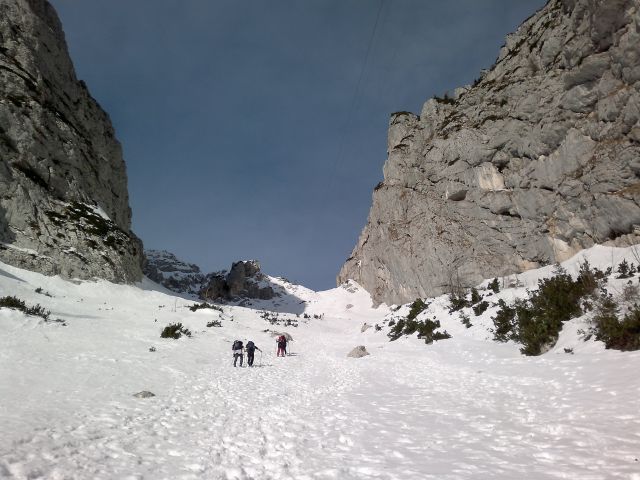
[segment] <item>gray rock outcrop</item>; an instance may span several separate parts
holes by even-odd
[[[145,250],[144,254],[145,256],[143,271],[147,277],[171,290],[176,292],[197,295],[215,274],[203,274],[197,265],[188,263],[179,259],[172,253],[166,251],[152,250]]]
[[[356,346],[347,356],[347,357],[352,358],[362,358],[362,357],[370,355],[370,353],[366,350],[365,346]]]
[[[133,394],[134,397],[139,398],[149,398],[157,396],[152,392],[148,391],[144,390],[146,391],[141,391],[135,394]]]
[[[130,230],[131,214],[128,202],[126,169],[121,150],[108,116],[90,95],[85,84],[77,79],[67,49],[61,24],[52,6],[45,0],[0,0],[0,261],[39,272],[86,279],[96,277],[118,282],[132,282],[142,278],[142,245]]]
[[[197,265],[188,263],[179,259],[173,254],[167,251],[145,250],[144,274],[152,280],[175,292],[196,295],[203,300],[221,302],[251,299],[269,300],[282,295],[283,291],[282,287],[271,283],[268,276],[262,273],[259,262],[255,260],[233,262],[230,271],[223,270],[218,272],[204,274]]]
[[[454,96],[427,100],[419,116],[404,111],[391,116],[388,138],[388,158],[384,168],[384,180],[375,188],[369,219],[352,254],[338,275],[338,284],[353,278],[371,293],[376,302],[400,303],[445,292],[456,286],[471,286],[486,278],[514,273],[563,260],[592,244],[639,242],[640,222],[640,0],[552,0],[508,37],[494,66],[469,86],[456,90]]]
[[[268,277],[261,272],[260,265],[256,260],[250,260],[248,261],[241,261],[233,263],[231,268],[228,273],[214,274],[203,287],[200,293],[201,299],[214,301],[223,300],[255,299],[268,300],[273,298],[277,295],[273,287],[269,284]]]

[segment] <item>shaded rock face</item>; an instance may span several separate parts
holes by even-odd
[[[272,299],[275,295],[274,288],[269,283],[265,275],[261,272],[259,263],[253,259],[248,261],[241,261],[233,263],[231,268],[228,273],[214,274],[200,292],[200,296],[205,300],[235,300],[247,298],[266,300]]]
[[[202,288],[217,274],[203,274],[197,265],[184,262],[171,253],[166,251],[150,250],[145,250],[145,260],[143,270],[144,274],[152,280],[175,292],[198,295]]]
[[[399,303],[445,292],[456,285],[471,286],[486,278],[514,273],[562,260],[597,243],[639,242],[640,205],[640,0],[552,0],[508,38],[494,66],[469,87],[458,89],[452,98],[435,98],[426,102],[419,116],[404,111],[391,116],[388,138],[388,158],[384,168],[384,181],[375,188],[369,219],[352,254],[337,277],[340,284],[351,277],[371,292],[376,302]]]
[[[262,273],[259,262],[254,260],[233,262],[230,270],[204,274],[197,265],[184,262],[168,251],[145,250],[144,274],[152,280],[175,292],[197,295],[202,299],[208,301],[234,301],[248,299],[254,299],[269,300],[279,295],[271,285],[267,276]]]
[[[77,79],[67,49],[61,25],[53,8],[46,0],[0,0],[0,261],[47,274],[60,274],[67,277],[89,278],[96,277],[118,282],[138,281],[142,275],[142,244],[130,231],[131,212],[128,203],[126,171],[120,148],[108,116],[91,97],[84,83]]]

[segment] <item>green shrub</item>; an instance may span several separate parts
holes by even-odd
[[[522,302],[516,307],[517,327],[517,340],[524,345],[520,351],[526,355],[539,355],[556,342],[562,327],[563,322],[583,314],[580,304],[581,299],[586,295],[592,293],[593,285],[582,277],[587,274],[581,273],[575,281],[571,277],[563,268],[557,267],[553,277],[539,280],[537,289],[528,300]]]
[[[207,323],[206,326],[209,327],[222,327],[222,324],[220,320],[214,320],[212,321]]]
[[[634,305],[624,317],[623,319],[619,320],[619,307],[611,295],[603,292],[599,301],[596,314],[593,319],[595,339],[604,342],[607,349],[614,349],[627,351],[640,349],[640,307]]]
[[[38,304],[35,306],[30,307],[25,304],[25,302],[14,296],[8,296],[0,298],[0,307],[4,307],[21,311],[27,315],[38,316],[42,318],[48,322],[51,312],[47,310],[43,307]]]
[[[592,294],[598,285],[598,280],[605,275],[598,270],[593,270],[586,261],[581,267],[576,281],[559,265],[554,272],[554,276],[539,280],[537,290],[531,293],[528,299],[516,301],[513,307],[507,306],[503,301],[499,302],[500,309],[494,319],[494,339],[500,341],[515,340],[522,344],[521,352],[526,355],[539,355],[555,343],[562,328],[563,322],[583,314],[581,302],[584,297]]]
[[[615,278],[624,279],[632,277],[636,273],[636,269],[633,263],[629,264],[625,259],[618,266],[617,271],[619,275]]]
[[[479,316],[487,310],[489,306],[489,304],[487,301],[483,301],[473,306],[472,308],[475,316]]]
[[[410,307],[410,311],[406,318],[409,320],[413,320],[421,313],[429,307],[422,299],[418,298],[412,303]]]
[[[396,322],[393,320],[388,323],[391,328],[388,335],[391,340],[392,341],[396,340],[401,337],[404,331],[406,320],[404,319],[400,319]]]
[[[494,292],[495,293],[499,293],[500,289],[498,278],[494,278],[494,280],[488,284],[488,288]]]
[[[164,328],[161,334],[161,338],[168,338],[179,339],[183,335],[188,336],[186,337],[191,337],[192,333],[187,329],[183,327],[182,323],[178,323],[176,324],[170,324]]]
[[[482,300],[482,296],[481,296],[478,291],[475,287],[471,289],[471,299],[470,301],[471,305],[475,305],[481,301]]]
[[[0,298],[0,307],[15,309],[25,312],[26,308],[25,302],[14,296],[8,296]]]
[[[42,318],[46,321],[49,320],[50,313],[52,313],[50,311],[46,310],[38,304],[37,305],[32,307],[28,307],[24,310],[25,314],[34,316],[38,316]]]
[[[396,340],[404,335],[410,335],[417,332],[419,339],[424,339],[426,343],[431,343],[434,341],[451,338],[451,337],[446,331],[442,332],[437,332],[436,329],[441,327],[441,323],[437,320],[432,321],[428,319],[421,321],[406,318],[408,319],[400,319],[392,328],[388,335],[392,341]]]
[[[515,320],[515,316],[516,312],[515,308],[508,306],[504,300],[500,299],[498,302],[499,310],[493,318],[494,328],[493,332],[494,334],[494,340],[501,342],[505,342],[515,338],[514,330],[516,325]]]
[[[470,317],[467,315],[463,313],[461,313],[460,316],[461,323],[467,328],[471,328],[473,325],[471,324]]]
[[[194,312],[200,309],[213,309],[218,311],[223,312],[222,308],[212,304],[209,304],[205,302],[204,302],[200,304],[195,304],[189,307],[190,311]]]
[[[464,308],[471,306],[470,302],[466,298],[466,294],[458,294],[450,293],[449,298],[450,304],[449,313],[451,313],[462,310]]]
[[[443,332],[439,332],[437,331],[433,332],[433,336],[429,339],[425,339],[426,343],[431,343],[434,341],[438,341],[452,338],[452,337],[446,330]]]

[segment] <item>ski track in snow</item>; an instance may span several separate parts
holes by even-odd
[[[467,331],[454,316],[446,326],[454,338],[427,346],[417,338],[404,338],[390,343],[383,332],[359,332],[363,321],[377,324],[388,311],[370,309],[368,297],[342,289],[310,295],[308,311],[327,314],[323,320],[311,319],[296,328],[283,328],[294,336],[291,357],[275,357],[275,340],[263,329],[273,328],[253,310],[229,306],[221,328],[204,328],[205,323],[219,314],[213,311],[170,311],[161,304],[193,303],[157,292],[106,284],[72,284],[1,265],[0,287],[34,304],[50,302],[55,316],[64,316],[70,326],[45,325],[14,311],[0,309],[0,453],[0,479],[208,479],[241,480],[462,479],[640,479],[640,406],[639,353],[610,352],[588,345],[571,356],[556,350],[536,358],[520,356],[516,345],[488,342],[477,326]],[[255,367],[233,368],[230,342],[236,338],[253,339],[265,353],[256,352]],[[193,339],[160,340],[159,329],[171,321],[182,321],[195,332]],[[372,355],[361,359],[346,358],[346,353],[357,344],[364,344]],[[39,284],[55,293],[52,299],[32,294]],[[132,394],[148,388],[158,396],[146,399],[133,398]]]

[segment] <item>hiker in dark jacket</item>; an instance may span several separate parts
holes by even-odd
[[[262,352],[254,343],[253,341],[248,341],[245,349],[247,353],[247,358],[248,366],[250,367],[252,366],[254,362],[254,358],[255,350]]]
[[[280,335],[277,339],[276,341],[278,349],[277,350],[277,356],[283,356],[283,358],[286,354],[286,347],[287,341],[285,336],[284,335]]]
[[[240,367],[242,367],[243,363],[243,342],[239,340],[235,340],[232,346],[233,355],[234,359],[234,366],[235,368],[238,360],[239,359],[240,361]]]

